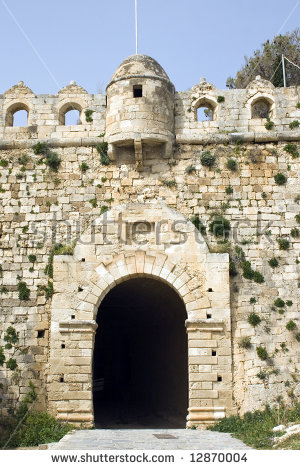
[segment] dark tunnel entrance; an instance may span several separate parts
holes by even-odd
[[[102,428],[113,427],[142,427],[185,428],[188,403],[188,366],[187,337],[185,325],[186,311],[183,301],[173,289],[163,282],[150,278],[140,277],[123,282],[112,289],[106,296],[100,306],[97,317],[98,326],[95,341],[93,364],[93,390],[95,425]]]

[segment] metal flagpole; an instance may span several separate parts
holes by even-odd
[[[285,60],[283,53],[282,55],[282,61],[283,77],[283,83],[285,88],[286,86],[286,80],[285,69],[285,65],[284,58]]]
[[[135,17],[136,33],[136,54],[138,54],[138,9],[137,0],[135,0]]]

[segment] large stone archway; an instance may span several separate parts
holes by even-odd
[[[98,327],[96,332],[93,359],[93,396],[95,427],[117,428],[121,426],[146,427],[158,429],[162,427],[175,428],[185,427],[188,404],[188,355],[187,336],[185,324],[187,317],[185,306],[178,293],[167,284],[149,276],[137,276],[124,281],[112,288],[101,302],[97,316]]]
[[[184,303],[187,314],[186,326],[188,338],[189,394],[189,407],[187,411],[187,426],[210,423],[232,411],[231,333],[229,291],[229,263],[228,254],[210,254],[203,238],[193,225],[181,215],[163,205],[128,204],[114,209],[95,221],[94,225],[78,242],[73,256],[56,256],[54,260],[54,293],[52,307],[48,392],[49,411],[58,418],[88,425],[94,424],[92,392],[92,364],[97,312],[100,304],[108,292],[118,284],[132,278],[148,276],[167,284],[178,293]]]

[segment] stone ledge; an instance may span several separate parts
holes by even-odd
[[[212,134],[198,132],[196,133],[188,132],[181,134],[176,134],[176,139],[177,143],[182,144],[208,144],[213,143],[215,144],[232,143],[240,140],[244,143],[278,142],[283,141],[300,141],[300,131],[282,131],[277,133],[275,132],[268,132],[264,133],[254,132],[239,132],[226,134],[216,133],[210,133]]]
[[[85,320],[87,321],[74,320],[72,321],[64,322],[60,322],[59,325],[59,332],[61,333],[82,332],[95,332],[98,326],[96,322],[91,320],[91,321]]]
[[[224,322],[222,321],[218,321],[211,319],[193,319],[189,320],[186,320],[185,325],[186,327],[188,332],[195,331],[211,331],[220,332],[224,331],[225,327]]]
[[[239,132],[226,134],[218,133],[213,133],[209,134],[201,132],[193,133],[189,132],[176,135],[176,141],[180,144],[189,144],[232,143],[241,140],[245,143],[250,143],[290,141],[300,141],[300,132],[298,131],[286,131],[261,133],[257,132]],[[33,139],[7,140],[0,141],[0,150],[31,148],[40,140],[47,143],[48,146],[54,148],[96,146],[101,140],[97,137],[76,137],[72,138],[63,138]]]

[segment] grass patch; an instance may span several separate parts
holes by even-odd
[[[300,404],[297,404],[294,408],[289,408],[283,404],[278,407],[272,407],[266,406],[264,410],[262,411],[247,412],[243,417],[237,416],[231,416],[227,418],[224,418],[210,428],[210,429],[214,431],[230,433],[235,437],[242,440],[246,444],[256,449],[273,449],[273,438],[279,434],[272,431],[272,429],[279,424],[291,422],[300,423]],[[285,441],[280,448],[286,448],[287,441]],[[298,443],[300,442],[299,435],[298,437]]]

